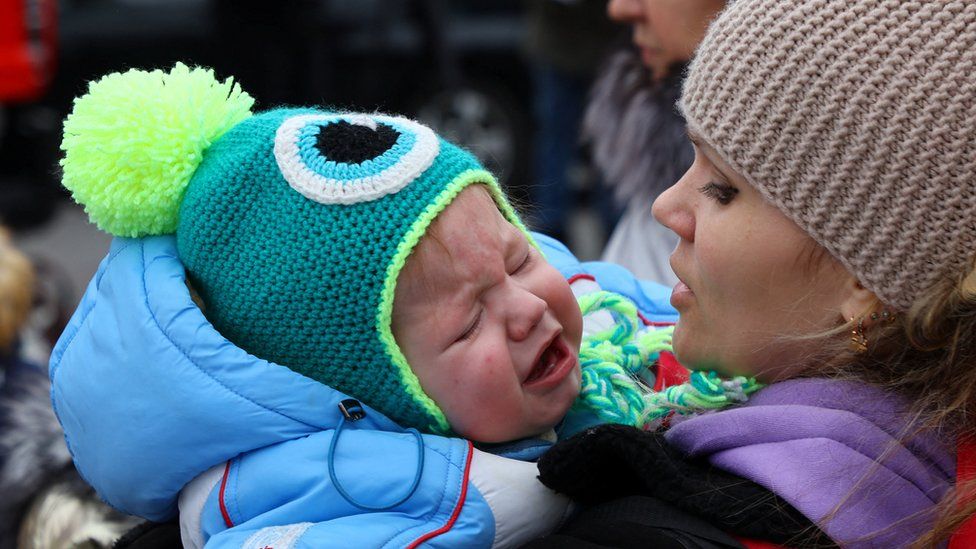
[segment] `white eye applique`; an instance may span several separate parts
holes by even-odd
[[[439,152],[439,139],[429,128],[407,118],[378,115],[349,114],[304,114],[286,119],[276,131],[274,153],[279,169],[291,187],[310,200],[325,204],[348,204],[370,201],[399,191],[413,181],[431,165]]]

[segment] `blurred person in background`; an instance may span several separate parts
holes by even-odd
[[[38,349],[46,346],[41,341],[28,345],[27,340],[42,340],[46,334],[31,334],[39,327],[32,317],[50,317],[49,291],[36,292],[46,283],[36,280],[35,269],[30,260],[14,246],[6,229],[0,227],[0,496],[0,549],[40,549],[84,546],[89,548],[108,547],[135,523],[104,505],[75,471],[50,402],[50,386],[45,366],[46,357],[37,362]]]
[[[525,49],[533,79],[533,110],[536,128],[534,142],[533,183],[531,190],[533,228],[564,242],[568,241],[567,222],[573,203],[573,190],[568,172],[578,157],[579,124],[585,104],[587,92],[599,65],[620,29],[606,17],[606,0],[526,0],[526,35]]]
[[[596,81],[582,124],[583,140],[591,147],[593,160],[603,182],[613,190],[614,200],[625,210],[604,251],[603,260],[625,266],[639,277],[671,285],[677,282],[668,265],[668,256],[677,244],[677,236],[651,217],[651,204],[658,194],[678,180],[691,165],[694,155],[686,134],[685,122],[676,107],[686,66],[710,22],[725,5],[725,0],[610,0],[606,11],[614,21],[631,25],[632,43],[611,55]]]

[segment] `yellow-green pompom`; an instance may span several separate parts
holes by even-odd
[[[249,115],[254,100],[229,78],[220,83],[209,70],[178,64],[169,72],[133,70],[110,74],[90,84],[88,93],[75,100],[72,113],[65,119],[62,151],[63,183],[97,226],[114,235],[131,237],[175,233],[180,203],[185,189],[209,145]]]

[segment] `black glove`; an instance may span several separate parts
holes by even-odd
[[[539,461],[540,479],[545,485],[582,503],[593,504],[636,495],[654,497],[679,509],[702,518],[723,530],[747,537],[794,545],[832,545],[828,538],[803,515],[776,494],[753,482],[718,469],[703,460],[688,459],[667,443],[662,432],[647,432],[621,425],[603,425],[582,432],[553,446]]]
[[[532,542],[523,547],[527,549],[646,549],[743,549],[743,545],[722,530],[702,519],[655,498],[646,496],[632,496],[604,503],[585,509],[556,534]]]

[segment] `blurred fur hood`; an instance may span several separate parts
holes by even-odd
[[[655,82],[648,68],[644,66],[637,51],[630,45],[611,55],[604,65],[592,89],[581,127],[581,139],[591,150],[593,161],[604,183],[613,190],[616,201],[623,206],[635,199],[652,199],[678,180],[692,164],[694,153],[686,134],[686,124],[675,105],[680,97],[685,67],[680,64],[673,66],[664,80]]]
[[[39,368],[15,359],[5,360],[0,380],[0,495],[0,549],[26,548],[108,547],[123,533],[134,525],[134,520],[116,512],[100,501],[91,488],[79,477],[72,464],[60,426],[52,410],[50,399],[50,386],[46,373]]]

